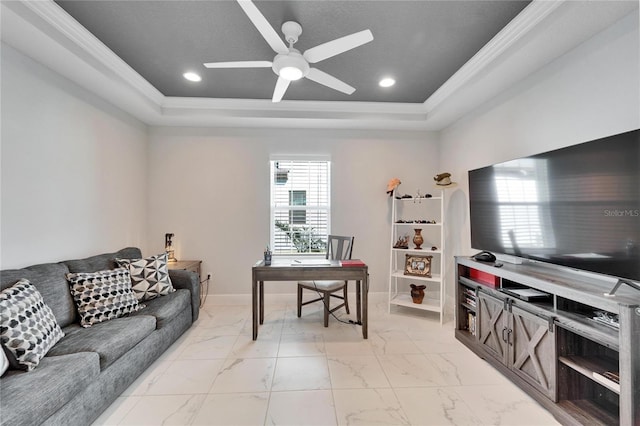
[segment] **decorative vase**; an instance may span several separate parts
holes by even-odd
[[[423,244],[424,240],[421,234],[421,229],[414,229],[415,233],[414,237],[413,238],[413,242],[415,245],[417,250],[421,249],[421,245]]]
[[[420,285],[410,284],[411,290],[411,296],[414,304],[422,304],[423,298],[424,300],[424,289],[427,287],[424,285]]]

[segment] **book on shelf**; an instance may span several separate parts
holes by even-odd
[[[619,316],[615,314],[604,311],[595,311],[592,320],[601,324],[608,326],[612,328],[619,329]]]
[[[356,259],[352,259],[354,260],[340,260],[340,266],[345,267],[357,267],[366,266],[366,265],[362,260]]]
[[[604,377],[619,384],[619,374],[618,372],[606,371],[601,374],[604,376]]]
[[[594,380],[600,383],[613,390],[616,390],[619,394],[620,390],[619,377],[618,373],[606,371],[602,373],[593,372],[592,375]]]
[[[473,313],[469,312],[468,315],[468,328],[470,333],[474,336],[476,335],[476,317]]]

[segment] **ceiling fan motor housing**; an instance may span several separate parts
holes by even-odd
[[[281,29],[285,37],[285,40],[291,44],[297,43],[299,37],[302,33],[302,28],[300,24],[296,22],[292,21],[288,21],[282,24]]]
[[[290,81],[297,80],[307,75],[309,71],[309,65],[300,52],[293,48],[290,48],[290,52],[287,54],[279,54],[274,58],[272,68],[275,73],[279,76]]]

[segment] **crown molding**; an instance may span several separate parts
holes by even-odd
[[[168,120],[170,116],[175,124],[189,124],[185,117],[197,118],[199,125],[208,120],[211,124],[223,118],[228,125],[231,118],[242,118],[247,126],[253,124],[245,122],[249,118],[260,121],[260,125],[264,127],[264,120],[273,119],[288,126],[299,127],[308,127],[314,124],[324,126],[328,125],[343,127],[346,123],[357,128],[398,128],[425,129],[426,114],[423,104],[391,103],[335,102],[284,101],[275,104],[268,100],[224,99],[172,97],[165,97],[162,104],[162,113]]]
[[[585,7],[597,10],[601,2],[552,1],[535,0],[530,4],[428,99],[423,104],[304,101],[283,101],[275,104],[268,100],[224,99],[166,97],[52,0],[26,1],[1,1],[2,40],[13,47],[119,108],[148,125],[157,126],[273,127],[380,129],[420,131],[445,129],[466,114],[581,42],[603,28],[592,22],[583,23],[582,16],[573,12]],[[611,23],[615,17],[628,12],[630,6],[613,2],[604,2],[614,12],[604,20]],[[550,31],[558,32],[558,46],[541,46],[540,35]],[[523,66],[522,55],[532,58]],[[551,31],[548,22],[559,20]],[[569,32],[575,37],[565,37]]]
[[[157,104],[162,102],[164,95],[153,86],[103,43],[52,0],[39,0],[37,1],[25,1],[19,2],[49,25],[51,29],[78,48],[90,58],[94,60],[103,68],[102,72],[110,72],[124,81],[142,96]]]
[[[451,77],[423,103],[427,111],[433,111],[443,102],[451,96],[509,50],[512,46],[532,31],[548,16],[559,8],[566,0],[543,1],[534,0],[506,26],[497,34]]]
[[[165,97],[162,106],[163,125],[180,126],[249,127],[278,128],[309,128],[403,130],[422,131],[426,130],[426,115],[423,104],[394,104],[374,103],[286,101],[274,104],[269,100],[222,99],[172,97]]]
[[[284,100],[275,104],[270,100],[240,99],[220,99],[189,97],[165,97],[162,104],[165,108],[195,108],[250,110],[269,108],[276,111],[287,112],[301,111],[312,112],[332,111],[344,113],[388,113],[402,115],[420,115],[424,120],[426,111],[423,103],[400,103],[378,102],[320,101],[313,102],[294,100]]]

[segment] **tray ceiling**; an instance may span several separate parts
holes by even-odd
[[[375,37],[372,42],[318,63],[316,67],[355,87],[355,93],[347,95],[305,79],[292,83],[285,96],[285,100],[422,103],[488,42],[527,5],[528,1],[258,1],[254,2],[279,35],[282,22],[293,20],[302,25],[303,32],[295,46],[300,51],[361,30],[370,29]],[[254,69],[205,69],[202,62],[257,60],[271,61],[275,54],[235,1],[57,1],[59,5],[165,96],[237,99],[271,99],[277,77],[270,68]],[[181,75],[186,71],[195,71],[203,77],[200,83],[187,82]],[[381,88],[377,83],[383,76],[392,76],[398,82],[392,88]]]
[[[94,0],[72,1],[0,1],[2,43],[17,50],[149,125],[182,126],[365,129],[421,131],[441,130],[508,90],[619,20],[637,19],[638,1],[555,0],[517,1],[255,1],[256,6],[277,31],[283,21],[294,19],[301,23],[304,30],[297,47],[301,50],[368,28],[373,32],[374,41],[316,64],[318,68],[354,86],[356,91],[351,97],[306,80],[294,82],[281,103],[270,102],[277,75],[268,69],[207,70],[201,63],[219,61],[273,59],[273,52],[235,0],[158,1],[126,0],[110,1]],[[197,85],[181,78],[186,70],[199,70],[204,80]],[[398,83],[386,90],[376,84],[383,75],[392,75]]]

